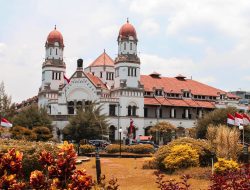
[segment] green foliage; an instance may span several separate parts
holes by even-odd
[[[155,152],[154,151],[154,149],[153,145],[149,144],[138,144],[136,145],[128,146],[128,152],[134,153],[137,154],[147,154]]]
[[[37,137],[37,141],[47,141],[53,137],[53,135],[51,131],[50,132],[49,128],[42,126],[38,126],[40,127],[35,127],[32,129],[33,133],[35,133]]]
[[[199,158],[198,151],[190,146],[188,145],[176,145],[172,147],[171,147],[169,155],[167,155],[163,162],[163,163],[165,166],[165,168],[171,171],[182,168],[195,167],[199,165]]]
[[[108,153],[116,153],[120,152],[120,145],[118,144],[111,144],[109,145],[105,148],[105,151]],[[121,146],[121,152],[127,152],[128,146],[122,145]]]
[[[101,106],[97,106],[94,104],[92,104],[85,107],[85,110],[79,110],[77,114],[78,115],[73,116],[69,119],[69,123],[63,130],[63,132],[65,139],[75,140],[77,143],[82,139],[101,139],[102,135],[106,135],[107,133],[107,127],[108,125],[107,120],[107,116],[100,113],[101,111]]]
[[[24,127],[19,126],[15,126],[15,127],[10,128],[10,133],[11,131],[12,137],[13,139],[22,140],[35,141],[37,139],[37,135],[31,130]]]
[[[11,148],[15,148],[15,150],[20,151],[23,153],[23,157],[22,164],[23,166],[22,171],[27,181],[31,172],[34,170],[41,170],[43,169],[40,163],[39,162],[39,154],[44,150],[49,151],[52,155],[56,155],[58,151],[58,147],[54,144],[41,142],[31,142],[19,140],[7,139],[0,139],[0,145],[1,143],[0,150],[0,154],[5,153]]]
[[[236,108],[230,107],[226,108],[215,109],[214,111],[205,114],[204,117],[199,119],[197,123],[197,137],[200,138],[205,138],[207,131],[207,127],[211,124],[215,126],[217,126],[221,124],[226,124],[227,120],[227,114],[232,114],[236,112],[237,111]]]
[[[83,145],[80,145],[80,149],[81,153],[85,154],[86,153],[90,153],[95,152],[95,148],[96,150],[95,146],[87,144]]]
[[[199,158],[199,163],[201,166],[205,166],[210,164],[211,162],[211,147],[207,141],[205,140],[189,138],[179,138],[175,140],[166,145],[162,146],[157,150],[155,154],[156,160],[158,164],[159,168],[165,168],[164,164],[162,163],[165,158],[171,153],[171,149],[173,146],[180,145],[188,145],[190,146],[198,152]]]
[[[13,116],[14,116],[15,112],[15,105],[11,103],[11,96],[8,96],[5,91],[5,89],[4,82],[1,82],[0,87],[0,117],[2,117],[6,118],[11,121]]]
[[[166,143],[171,141],[172,139],[172,132],[175,132],[176,131],[176,127],[170,123],[168,122],[162,121],[164,122],[160,122],[155,125],[149,129],[151,130],[149,131],[154,138],[154,139],[158,139],[156,137],[156,132],[158,137],[163,138],[163,142]]]
[[[137,144],[135,145],[121,145],[121,152],[128,152],[138,154],[144,154],[153,153],[154,151],[154,147],[152,145],[148,144]],[[107,153],[116,153],[120,152],[120,145],[118,144],[110,144],[112,145],[108,145],[105,149]]]
[[[157,162],[156,163],[156,158],[154,157],[147,157],[149,158],[144,158],[143,164],[142,167],[144,169],[158,169]]]
[[[44,108],[38,108],[38,106],[34,104],[32,104],[32,105],[22,110],[14,117],[13,122],[14,126],[22,126],[29,129],[33,129],[34,127],[43,126],[49,128],[52,132],[52,127],[51,125],[52,121],[48,115],[46,109]]]
[[[218,158],[218,163],[217,161],[214,165],[214,171],[217,173],[223,173],[229,171],[234,171],[239,169],[239,164],[236,162],[232,160],[228,160],[223,158]]]

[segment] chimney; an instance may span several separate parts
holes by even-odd
[[[77,71],[82,71],[83,69],[83,59],[78,59],[77,62]]]

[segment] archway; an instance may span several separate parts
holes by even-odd
[[[150,136],[151,135],[150,132],[150,128],[153,126],[149,126],[144,129],[145,131],[144,130],[145,134],[144,132],[145,136]]]
[[[114,125],[111,125],[109,128],[109,140],[112,142],[116,141],[115,140],[115,133],[116,129]]]

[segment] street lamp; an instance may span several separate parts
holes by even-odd
[[[121,138],[122,128],[119,128],[119,134],[120,146],[120,159],[121,157]]]
[[[242,129],[242,134],[243,138],[242,136],[243,142],[243,161],[246,163],[248,163],[248,147],[247,142],[245,145],[244,138],[244,126],[240,125],[239,128],[241,131]]]

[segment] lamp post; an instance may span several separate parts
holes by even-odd
[[[242,129],[242,139],[243,143],[242,141],[243,145],[243,159],[244,163],[248,163],[248,154],[249,156],[248,150],[248,146],[246,142],[245,144],[244,135],[244,126],[240,125],[239,128],[241,131]]]
[[[122,128],[119,128],[119,134],[120,146],[120,159],[121,157],[121,138]]]
[[[240,125],[239,128],[239,130],[243,131],[242,132],[242,143],[244,148],[244,126]]]
[[[99,184],[101,180],[101,168],[100,157],[99,152],[99,148],[97,145],[96,150],[96,168],[97,182]]]

